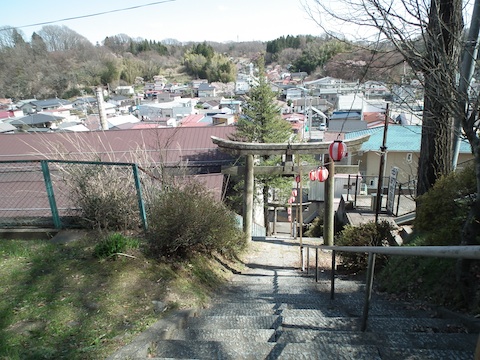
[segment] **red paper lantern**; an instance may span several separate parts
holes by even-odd
[[[292,197],[296,197],[298,193],[296,189],[293,189],[292,192]]]
[[[315,181],[317,179],[316,177],[317,175],[315,170],[311,170],[309,173],[309,178],[311,181]]]
[[[292,204],[295,200],[295,198],[294,197],[290,197],[288,201],[289,204]]]
[[[297,175],[295,179],[296,182],[299,183],[300,183],[301,179],[300,175]]]
[[[323,166],[322,166],[318,168],[316,174],[317,180],[320,182],[325,182],[329,175],[329,172],[327,168]]]
[[[329,154],[330,158],[334,161],[339,161],[344,157],[346,156],[347,152],[347,147],[345,143],[344,143],[340,140],[335,140],[329,147]]]
[[[287,210],[287,214],[290,215],[291,215],[291,211],[292,211],[291,207],[288,207]]]
[[[288,215],[288,222],[291,222],[292,220],[292,219],[291,215]]]

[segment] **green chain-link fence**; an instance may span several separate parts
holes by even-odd
[[[88,204],[84,201],[79,201],[84,193],[95,193],[87,201],[98,201],[99,206],[108,206],[108,200],[120,193],[134,200],[131,212],[124,216],[136,216],[139,223],[146,229],[147,225],[138,169],[137,165],[132,163],[119,163],[51,160],[20,161],[0,161],[0,225],[4,227],[27,226],[42,226],[60,228],[74,227],[78,225],[87,208],[95,209],[96,204]],[[113,189],[121,187],[117,193]]]

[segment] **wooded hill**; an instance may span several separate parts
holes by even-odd
[[[205,78],[211,81],[229,82],[235,80],[237,73],[261,54],[265,54],[266,66],[279,65],[282,69],[293,72],[306,71],[313,80],[327,75],[351,81],[379,80],[389,83],[398,83],[403,73],[403,59],[395,52],[372,52],[367,47],[328,37],[298,36],[286,36],[266,42],[196,43],[183,43],[170,39],[160,42],[130,37],[124,34],[106,37],[101,44],[93,44],[86,38],[65,26],[47,25],[27,39],[21,31],[10,27],[0,27],[0,97],[17,100],[31,98],[43,99],[52,97],[69,98],[92,92],[92,88],[99,85],[130,85],[152,80],[155,75],[162,75],[171,82],[184,83],[190,79]]]

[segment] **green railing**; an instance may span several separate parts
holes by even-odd
[[[52,226],[57,229],[75,226],[75,218],[81,214],[81,209],[77,208],[72,196],[72,185],[69,181],[69,174],[78,170],[98,169],[107,167],[114,175],[124,181],[128,190],[136,194],[138,201],[138,215],[144,229],[147,230],[147,222],[138,167],[136,163],[124,163],[81,161],[51,160],[18,160],[16,161],[0,161],[0,223],[3,227],[24,226]]]

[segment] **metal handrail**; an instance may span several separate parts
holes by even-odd
[[[310,267],[309,260],[310,248],[315,249],[315,281],[318,282],[318,250],[332,251],[331,284],[331,299],[334,299],[335,266],[335,261],[336,252],[366,253],[369,255],[367,272],[365,301],[363,310],[361,331],[365,331],[367,326],[368,314],[370,305],[373,282],[375,259],[376,254],[389,255],[414,256],[464,259],[480,260],[480,245],[462,246],[408,246],[394,247],[372,246],[339,246],[315,245],[303,244],[307,249],[307,275]]]

